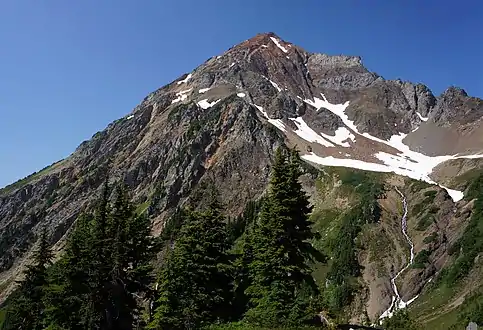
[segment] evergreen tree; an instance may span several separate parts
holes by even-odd
[[[45,290],[47,283],[47,268],[51,265],[53,256],[49,244],[46,228],[44,227],[41,232],[39,240],[38,247],[33,256],[33,262],[24,272],[24,279],[19,282],[19,286],[14,299],[7,312],[7,319],[4,325],[4,329],[26,329],[30,330],[43,329],[42,323],[43,313],[45,308],[43,301]]]
[[[151,235],[151,222],[144,214],[136,216],[134,207],[128,201],[126,190],[121,186],[118,190],[112,214],[111,235],[113,239],[111,257],[112,262],[108,287],[111,306],[110,319],[111,329],[131,329],[134,324],[139,324],[140,311],[137,300],[141,296],[145,297],[151,293],[150,285],[153,281],[152,274],[153,269],[151,262],[155,255],[157,247],[154,239]]]
[[[299,179],[301,174],[300,165],[300,159],[295,149],[285,152],[278,148],[276,153],[270,181],[269,193],[261,210],[258,221],[253,231],[250,239],[251,247],[247,253],[252,254],[248,268],[250,280],[250,284],[246,291],[250,299],[250,307],[245,316],[245,320],[258,326],[272,326],[293,324],[301,322],[305,319],[310,317],[308,309],[311,298],[315,298],[317,289],[311,274],[309,262],[319,256],[312,247],[309,241],[313,236],[308,216],[311,211],[308,199],[302,189]]]
[[[411,319],[407,310],[399,310],[390,318],[384,319],[383,325],[384,329],[389,330],[417,330],[422,328],[415,321]]]
[[[227,251],[229,247],[225,220],[218,202],[213,201],[204,212],[188,211],[184,213],[183,225],[174,246],[161,270],[159,286],[159,297],[153,322],[151,323],[150,328],[155,329],[193,329],[202,327],[216,321],[222,321],[227,320],[230,312],[230,304],[231,286],[229,274],[230,261]]]
[[[152,273],[151,262],[156,252],[156,245],[151,235],[151,222],[143,215],[137,216],[128,198],[125,188],[121,186],[117,189],[115,201],[112,206],[109,202],[109,187],[106,183],[94,215],[84,215],[79,218],[74,231],[69,239],[64,257],[59,262],[60,267],[52,274],[47,299],[49,307],[45,324],[53,329],[57,327],[69,329],[81,328],[88,329],[131,329],[140,324],[140,313],[139,300],[149,294]]]

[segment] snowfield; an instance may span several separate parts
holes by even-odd
[[[331,139],[334,143],[345,146],[343,142],[349,138],[355,142],[355,135],[360,135],[374,141],[385,144],[399,151],[396,155],[380,152],[373,155],[384,164],[371,163],[358,160],[346,159],[339,159],[332,157],[322,157],[312,153],[301,157],[304,159],[320,165],[349,167],[378,172],[391,172],[425,182],[438,185],[447,191],[455,203],[464,197],[463,192],[451,189],[441,185],[434,181],[429,177],[435,167],[440,164],[448,160],[459,159],[483,158],[483,154],[461,156],[455,155],[436,156],[434,157],[425,155],[411,150],[408,146],[402,143],[407,134],[401,133],[393,136],[387,141],[373,136],[367,133],[363,133],[359,132],[354,122],[349,119],[345,111],[349,104],[348,101],[343,104],[331,104],[322,93],[322,100],[314,96],[314,100],[305,99],[304,101],[318,110],[323,108],[328,110],[339,117],[347,127],[355,134],[351,136],[349,130],[344,130],[339,133],[336,132],[336,138]],[[421,120],[425,121],[427,118],[420,116]],[[322,135],[330,140],[330,136]]]
[[[436,166],[449,160],[483,158],[483,154],[467,155],[428,156],[410,149],[403,141],[407,134],[401,133],[394,135],[388,140],[381,139],[366,133],[361,133],[353,121],[349,119],[345,111],[349,104],[349,100],[343,104],[333,104],[328,101],[321,92],[322,100],[316,97],[312,100],[308,99],[302,101],[316,108],[317,111],[323,108],[338,116],[346,127],[340,127],[335,131],[334,136],[322,133],[319,134],[309,127],[302,117],[289,118],[298,128],[293,132],[303,139],[311,143],[317,143],[328,148],[339,146],[347,148],[351,147],[348,140],[355,142],[358,135],[373,141],[384,144],[398,151],[395,155],[384,152],[377,152],[372,155],[382,163],[368,162],[347,158],[336,158],[332,156],[319,156],[312,152],[301,156],[306,161],[326,166],[336,166],[354,168],[369,171],[388,173],[393,173],[439,186],[445,189],[454,202],[460,201],[464,196],[463,192],[446,187],[432,180],[430,176]],[[261,106],[254,105],[272,125],[273,125],[285,133],[287,129],[281,119],[271,119]],[[428,120],[418,113],[422,121]]]
[[[213,102],[208,102],[208,99],[204,99],[198,102],[197,101],[198,106],[199,106],[203,109],[207,109],[213,106],[218,103],[221,99],[219,99]]]

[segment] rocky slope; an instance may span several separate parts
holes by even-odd
[[[366,69],[359,57],[315,54],[282,40],[272,33],[258,35],[233,47],[221,55],[213,57],[188,74],[150,94],[130,113],[80,145],[70,157],[0,190],[0,283],[2,299],[11,291],[13,280],[27,260],[39,228],[48,225],[52,242],[60,251],[62,243],[78,214],[91,203],[98,193],[105,176],[109,171],[112,181],[124,180],[130,187],[140,212],[146,210],[154,222],[156,232],[160,233],[164,221],[176,207],[189,201],[195,204],[203,201],[206,184],[213,184],[219,189],[228,213],[234,215],[240,213],[248,200],[257,198],[265,191],[274,149],[282,144],[297,145],[306,160],[313,166],[344,166],[384,173],[384,186],[388,187],[387,198],[378,201],[382,209],[382,220],[370,228],[364,227],[360,235],[368,235],[370,242],[392,242],[393,251],[377,257],[368,247],[359,249],[359,260],[365,269],[360,278],[364,290],[360,291],[356,319],[365,313],[374,321],[389,305],[392,294],[389,280],[407,257],[407,249],[400,231],[399,195],[389,187],[396,184],[406,195],[411,208],[429,192],[439,209],[433,215],[434,221],[424,231],[415,229],[427,213],[410,211],[408,232],[414,240],[416,253],[422,251],[424,238],[434,233],[438,235],[431,244],[431,263],[420,269],[411,269],[401,277],[400,292],[405,301],[422,292],[429,278],[442,269],[448,258],[448,239],[456,239],[468,222],[467,201],[461,201],[467,181],[456,182],[454,178],[479,168],[480,153],[483,149],[483,101],[469,96],[461,89],[451,87],[440,96],[435,96],[425,85],[386,79]],[[315,172],[304,182],[316,205],[323,203],[325,208],[340,208],[345,199],[321,200],[315,187]],[[412,182],[403,176],[436,184],[431,188],[411,190]]]

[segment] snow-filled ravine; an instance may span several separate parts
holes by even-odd
[[[396,190],[401,197],[403,205],[403,214],[401,218],[401,229],[402,233],[406,240],[410,248],[410,257],[408,263],[390,280],[393,293],[391,304],[389,308],[380,316],[380,319],[389,318],[394,314],[397,310],[406,308],[409,304],[413,302],[418,296],[414,297],[407,302],[403,301],[399,293],[396,282],[397,278],[413,264],[414,260],[414,245],[407,233],[407,221],[408,207],[406,198],[402,192],[396,187],[395,188]]]
[[[332,156],[320,156],[313,153],[307,154],[302,156],[303,159],[320,165],[348,167],[377,172],[391,172],[414,179],[437,185],[446,190],[455,203],[464,197],[463,192],[446,187],[434,181],[429,177],[435,167],[440,164],[446,161],[456,159],[462,159],[483,158],[483,154],[469,155],[459,155],[429,156],[411,150],[403,141],[407,134],[401,133],[394,135],[388,140],[384,140],[371,135],[368,133],[360,133],[354,121],[350,120],[345,111],[349,104],[349,100],[343,104],[331,104],[321,92],[322,100],[314,96],[313,100],[307,99],[303,101],[319,110],[323,108],[326,109],[339,117],[346,127],[339,128],[334,137],[324,134],[320,135],[308,126],[301,117],[295,118],[290,118],[297,126],[296,134],[307,141],[313,143],[318,143],[326,147],[332,147],[336,144],[347,148],[351,146],[347,141],[355,142],[358,135],[379,143],[387,145],[397,150],[399,154],[395,155],[380,151],[372,155],[382,163],[367,162],[359,160],[343,158],[336,158]],[[265,112],[261,110],[269,121],[284,132],[286,129],[280,119],[270,119]],[[427,120],[424,116],[421,120]]]

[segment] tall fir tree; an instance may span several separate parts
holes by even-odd
[[[317,295],[317,288],[311,275],[310,262],[320,257],[312,246],[310,240],[313,236],[309,219],[310,208],[308,198],[302,189],[299,179],[301,174],[299,153],[294,149],[287,151],[278,148],[275,155],[275,160],[272,170],[269,191],[261,210],[258,220],[249,239],[251,246],[248,251],[251,259],[248,268],[250,283],[246,291],[250,301],[250,307],[245,316],[246,321],[258,326],[280,326],[300,323],[310,317],[309,307],[311,299]]]
[[[44,303],[44,297],[47,284],[47,268],[51,265],[53,256],[48,239],[46,227],[42,228],[38,242],[38,246],[33,256],[33,261],[24,272],[24,279],[19,282],[19,287],[14,295],[16,296],[7,311],[7,317],[4,325],[4,329],[20,329],[32,330],[43,329],[42,321],[45,308]]]
[[[53,329],[61,328],[70,329],[132,329],[141,325],[139,302],[151,291],[150,287],[152,270],[151,263],[154,258],[157,246],[151,234],[151,223],[146,216],[136,214],[133,206],[129,201],[125,186],[120,186],[116,191],[116,197],[112,206],[109,201],[109,187],[105,183],[102,196],[93,215],[84,215],[79,218],[75,229],[69,239],[64,257],[59,261],[60,268],[53,274],[47,299],[49,307],[45,324]]]
[[[167,257],[161,271],[159,285],[159,297],[157,301],[154,320],[150,325],[150,329],[197,329],[216,321],[227,321],[230,311],[231,279],[229,275],[230,259],[228,252],[229,247],[225,220],[219,202],[213,201],[206,210],[201,212],[189,211],[184,213],[183,225],[172,250]]]

